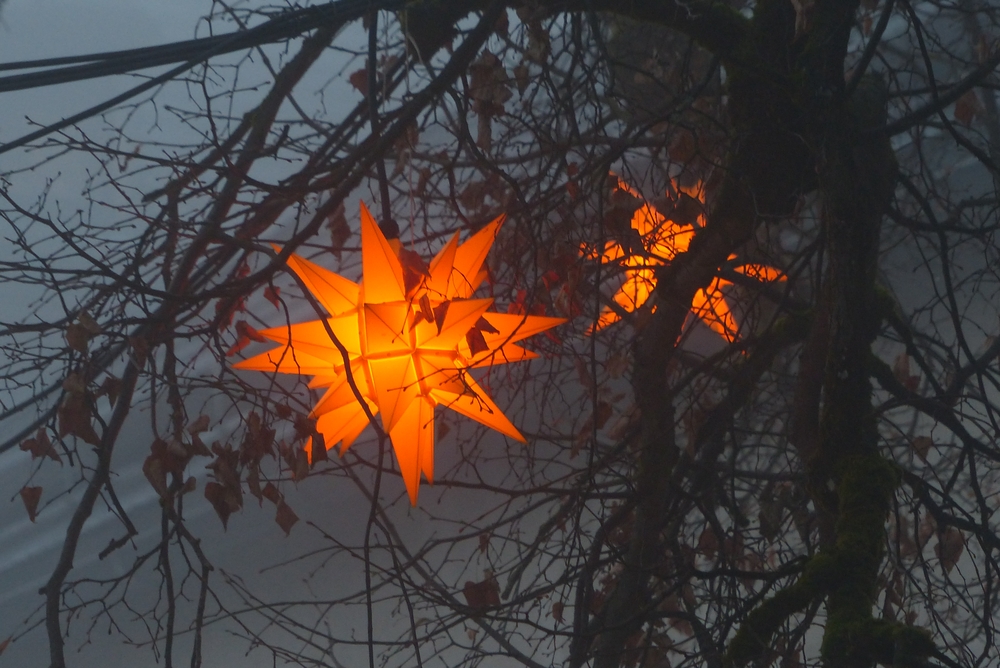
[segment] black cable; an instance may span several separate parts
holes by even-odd
[[[0,63],[0,71],[47,68],[39,71],[0,77],[0,92],[8,92],[131,72],[156,66],[185,62],[200,62],[214,56],[255,47],[292,38],[314,29],[330,21],[354,19],[362,15],[372,4],[370,0],[338,0],[323,5],[284,12],[255,27],[232,33],[141,48],[92,54],[7,63]],[[403,5],[400,0],[387,0],[378,4],[390,8]]]
[[[335,22],[345,23],[358,18],[371,8],[372,0],[337,0],[324,5],[287,12],[256,27],[212,38],[203,38],[209,42],[195,40],[129,51],[117,52],[129,67],[117,62],[115,52],[75,58],[106,58],[102,62],[45,72],[16,75],[0,79],[0,92],[29,88],[121,73],[152,66],[178,62],[183,64],[128,90],[104,102],[7,143],[0,145],[0,155],[103,112],[154,87],[168,82],[192,67],[217,55],[294,37],[326,23]],[[383,0],[379,4],[389,9],[403,6],[403,0]],[[192,43],[202,44],[198,49],[191,49]],[[138,51],[145,52],[145,56],[135,56]],[[177,45],[186,45],[187,53]],[[34,82],[27,81],[33,76]]]

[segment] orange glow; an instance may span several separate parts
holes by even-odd
[[[290,255],[288,263],[330,315],[325,322],[347,350],[353,378],[372,415],[380,414],[383,427],[389,435],[411,503],[416,504],[421,472],[433,484],[434,410],[439,403],[519,441],[526,440],[467,371],[471,368],[526,360],[537,356],[514,343],[565,322],[561,318],[502,314],[489,311],[493,299],[469,299],[487,275],[482,265],[504,219],[500,216],[460,245],[457,232],[433,259],[422,279],[407,292],[404,269],[398,256],[398,242],[387,240],[362,202],[361,225],[363,282],[355,283],[298,256]],[[340,441],[342,453],[355,441],[369,422],[348,381],[344,357],[331,340],[321,319],[263,330],[259,334],[284,345],[233,365],[240,369],[311,375],[310,388],[328,388],[311,413],[329,449]],[[311,441],[306,445],[311,457]]]
[[[608,241],[600,254],[585,245],[581,251],[586,257],[606,263],[617,262],[625,268],[625,280],[612,299],[626,312],[633,312],[642,307],[652,294],[655,287],[655,269],[671,260],[679,253],[686,251],[697,229],[694,225],[678,223],[665,217],[654,207],[644,201],[632,216],[631,227],[637,231],[645,252],[641,254],[629,254],[616,241]],[[724,290],[733,283],[717,276],[706,288],[697,291],[692,302],[691,313],[729,342],[735,342],[738,334],[738,326],[724,295]],[[745,264],[734,268],[739,272],[762,281],[785,280],[778,269],[759,264]],[[594,325],[588,329],[588,334],[604,328],[620,319],[620,315],[609,307],[605,307]],[[702,184],[689,188],[674,184],[677,192],[705,203],[705,196]],[[619,177],[617,188],[642,201],[642,196]],[[697,227],[703,227],[706,221],[703,212],[697,215]]]

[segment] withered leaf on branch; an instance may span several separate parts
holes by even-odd
[[[234,510],[229,502],[226,490],[223,486],[216,482],[210,480],[205,487],[205,497],[212,505],[223,524],[225,530],[228,524],[228,519]]]
[[[489,351],[489,347],[485,340],[485,338],[480,330],[474,327],[466,333],[466,341],[469,346],[472,355],[474,356],[482,352]]]
[[[235,328],[239,337],[242,338],[246,338],[256,342],[267,342],[266,338],[258,333],[256,329],[251,326],[244,320],[240,320],[235,323]]]
[[[699,552],[708,558],[714,560],[718,552],[720,544],[714,529],[710,525],[702,531],[699,537],[697,547]]]
[[[210,419],[207,415],[203,414],[186,427],[188,434],[193,435],[207,431],[210,424]]]
[[[481,331],[487,333],[498,334],[499,330],[483,317],[479,317],[477,321],[474,326]]]
[[[247,428],[240,446],[239,457],[239,462],[243,464],[257,465],[266,454],[275,457],[273,447],[275,430],[265,426],[259,414],[255,411],[251,411],[246,420]]]
[[[246,479],[247,485],[250,492],[257,499],[262,507],[263,496],[263,492],[260,485],[260,470],[258,466],[252,466],[247,474]]]
[[[282,444],[281,449],[281,454],[291,473],[293,481],[297,482],[303,479],[308,475],[309,469],[309,460],[308,455],[304,448],[300,447],[292,447]]]
[[[442,302],[433,308],[433,313],[434,321],[437,327],[438,333],[439,335],[441,333],[444,321],[450,305],[450,299]]]
[[[247,336],[239,336],[236,342],[226,350],[225,355],[226,357],[230,357],[236,355],[249,345],[251,341]]]
[[[116,402],[120,392],[121,384],[121,380],[113,375],[107,375],[95,395],[95,399],[102,396],[107,396],[109,402],[113,407]]]
[[[267,482],[262,491],[262,496],[273,503],[278,504],[281,502],[281,494],[277,487],[272,482]]]
[[[272,286],[267,286],[264,291],[264,297],[277,308],[280,309],[281,304],[280,299],[280,288]]]
[[[65,335],[66,340],[69,347],[74,350],[81,353],[86,353],[88,349],[88,345],[91,337],[89,333],[78,323],[72,323],[67,328]]]
[[[933,440],[927,436],[919,436],[912,439],[911,444],[914,451],[922,461],[927,462],[927,456],[931,448],[934,444]]]
[[[622,377],[628,369],[630,360],[627,354],[623,352],[619,352],[610,356],[605,363],[605,370],[612,379],[616,379]]]
[[[895,359],[892,367],[895,378],[907,389],[912,392],[916,391],[919,385],[920,375],[910,375],[910,361],[909,356],[905,353],[900,353]]]
[[[346,242],[351,238],[352,232],[346,217],[346,208],[342,201],[337,208],[328,216],[327,226],[330,230],[331,248],[336,258],[340,259],[340,254]]]
[[[427,294],[422,294],[417,303],[419,309],[415,316],[414,326],[423,320],[429,322],[436,322],[433,309],[431,305],[429,297]]]
[[[512,69],[517,89],[522,97],[530,82],[528,66],[522,61]]]
[[[951,572],[963,554],[965,547],[965,540],[964,536],[960,530],[953,527],[948,527],[942,532],[938,534],[938,543],[935,547],[935,552],[939,559],[943,569],[946,574]]]
[[[37,509],[43,489],[41,486],[25,486],[19,491],[30,520],[34,522],[36,517]]]
[[[311,466],[315,466],[319,461],[329,461],[328,448],[326,444],[324,435],[317,431],[311,438],[311,445],[310,452]]]
[[[479,582],[466,581],[463,587],[463,593],[468,606],[475,611],[482,611],[488,608],[500,605],[500,590],[498,582],[491,573],[483,581]]]
[[[186,466],[192,455],[188,448],[176,441],[168,442],[162,439],[155,439],[151,445],[150,452],[143,464],[142,470],[152,486],[163,499],[169,495],[169,486],[168,473],[177,476],[182,475]]]
[[[20,444],[21,450],[31,453],[33,459],[40,457],[47,457],[61,464],[61,459],[49,438],[44,428],[39,428],[33,438],[27,439]]]
[[[229,503],[231,510],[234,511],[242,507],[242,490],[240,476],[238,470],[238,465],[240,453],[232,450],[229,446],[223,447],[218,444],[213,444],[212,451],[216,455],[216,459],[207,466],[213,473],[218,483],[222,485],[226,493],[226,499]]]
[[[597,429],[602,429],[607,422],[613,415],[613,406],[605,400],[599,400],[596,407],[593,417],[594,423]]]
[[[499,333],[499,331],[484,318],[480,317],[477,321],[466,334],[466,341],[470,348],[472,355],[476,355],[482,352],[488,352],[490,349],[482,332],[491,333]]]
[[[142,467],[142,471],[154,489],[161,498],[166,498],[168,495],[168,489],[166,476],[166,472],[160,459],[150,454],[146,459]]]
[[[67,391],[57,412],[59,436],[73,435],[92,445],[100,445],[100,439],[93,427],[91,421],[91,409],[85,393],[78,385],[82,386],[82,380],[73,374],[63,383]]]
[[[421,285],[425,278],[429,276],[429,271],[427,265],[420,254],[416,252],[405,248],[400,248],[398,255],[403,272],[404,284],[404,289],[407,295],[412,295],[415,290]]]
[[[363,95],[367,97],[369,91],[368,68],[366,67],[358,70],[350,74],[348,78],[349,83],[359,92]]]
[[[133,336],[129,338],[129,344],[131,347],[135,362],[140,368],[144,366],[148,357],[149,351],[149,343],[143,336]]]
[[[101,329],[97,322],[86,312],[81,312],[76,322],[69,325],[66,332],[66,340],[71,349],[83,353],[87,353],[88,345],[92,337],[100,333]]]
[[[954,109],[954,117],[958,122],[967,127],[971,126],[972,122],[983,114],[983,108],[975,89],[970,89],[957,100]]]
[[[299,521],[298,517],[288,504],[282,501],[277,504],[275,520],[285,533],[289,535],[292,527]]]

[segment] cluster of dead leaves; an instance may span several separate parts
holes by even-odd
[[[268,340],[258,333],[257,330],[250,325],[244,320],[238,320],[235,325],[237,340],[225,353],[227,357],[234,356],[245,348],[252,342],[265,342]]]
[[[500,176],[491,173],[481,180],[469,180],[455,198],[464,210],[476,213],[475,218],[483,222],[470,222],[470,229],[475,230],[496,217],[498,210],[503,211],[508,207],[514,195],[508,184]],[[516,261],[520,257],[514,252],[511,257]],[[503,236],[497,242],[502,249],[503,243]],[[489,199],[497,204],[490,204]]]
[[[68,345],[71,349],[83,354],[87,354],[90,340],[102,331],[98,323],[87,312],[81,312],[76,321],[68,326],[65,335],[66,340]]]
[[[47,457],[61,464],[62,461],[54,446],[49,438],[47,431],[43,428],[39,428],[34,437],[25,440],[19,445],[22,451],[30,452],[32,456],[32,460],[42,457]]]
[[[479,58],[470,65],[469,95],[472,100],[472,110],[477,116],[477,134],[476,143],[485,153],[492,149],[492,118],[504,115],[504,105],[513,96],[508,83],[512,80],[499,58],[489,51],[484,51]]]
[[[100,438],[94,429],[92,423],[92,398],[87,391],[85,379],[80,374],[70,373],[63,383],[64,396],[57,411],[58,433],[59,437],[70,435],[76,436],[87,443],[96,446],[100,444]]]
[[[165,500],[172,496],[171,481],[181,481],[186,466],[194,456],[210,456],[211,452],[197,436],[208,428],[208,416],[201,416],[187,428],[187,438],[182,440],[172,439],[168,441],[158,438],[151,444],[150,453],[144,461],[142,469],[148,481],[161,498]],[[196,483],[193,478],[189,478],[184,484],[183,491],[191,491]]]

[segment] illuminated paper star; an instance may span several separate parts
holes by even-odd
[[[416,504],[421,472],[433,483],[434,415],[436,405],[443,405],[519,441],[526,440],[468,372],[472,368],[531,359],[538,356],[514,343],[563,323],[565,319],[525,315],[502,314],[490,311],[493,299],[469,299],[487,275],[482,266],[504,219],[500,216],[460,245],[457,232],[426,268],[415,272],[401,261],[398,241],[387,240],[363,203],[361,207],[362,283],[356,283],[298,256],[290,255],[288,263],[330,315],[325,321],[347,351],[353,379],[371,414],[379,414],[384,429],[389,435],[412,504]],[[328,448],[339,442],[343,454],[370,422],[349,383],[344,356],[333,343],[321,319],[263,330],[259,334],[284,345],[234,365],[240,369],[311,375],[310,388],[328,388],[311,413]],[[312,441],[306,445],[311,457]]]
[[[655,276],[656,267],[670,261],[679,253],[686,251],[697,229],[694,225],[667,219],[654,207],[644,201],[639,193],[619,178],[617,189],[643,201],[633,215],[631,225],[642,241],[643,253],[629,253],[616,241],[608,241],[601,253],[585,245],[580,252],[587,257],[605,263],[618,262],[625,270],[625,280],[612,299],[626,312],[632,312],[642,307],[650,297],[656,285]],[[716,276],[707,287],[697,291],[692,302],[691,313],[730,343],[737,339],[738,326],[723,292],[732,282]],[[778,269],[764,265],[751,263],[734,267],[735,271],[765,282],[785,279]],[[599,316],[597,322],[588,329],[588,333],[593,333],[621,319],[619,313],[606,306]],[[704,202],[704,191],[700,184],[694,187],[676,186],[678,194]],[[705,214],[699,213],[697,217],[698,228],[705,225]]]

